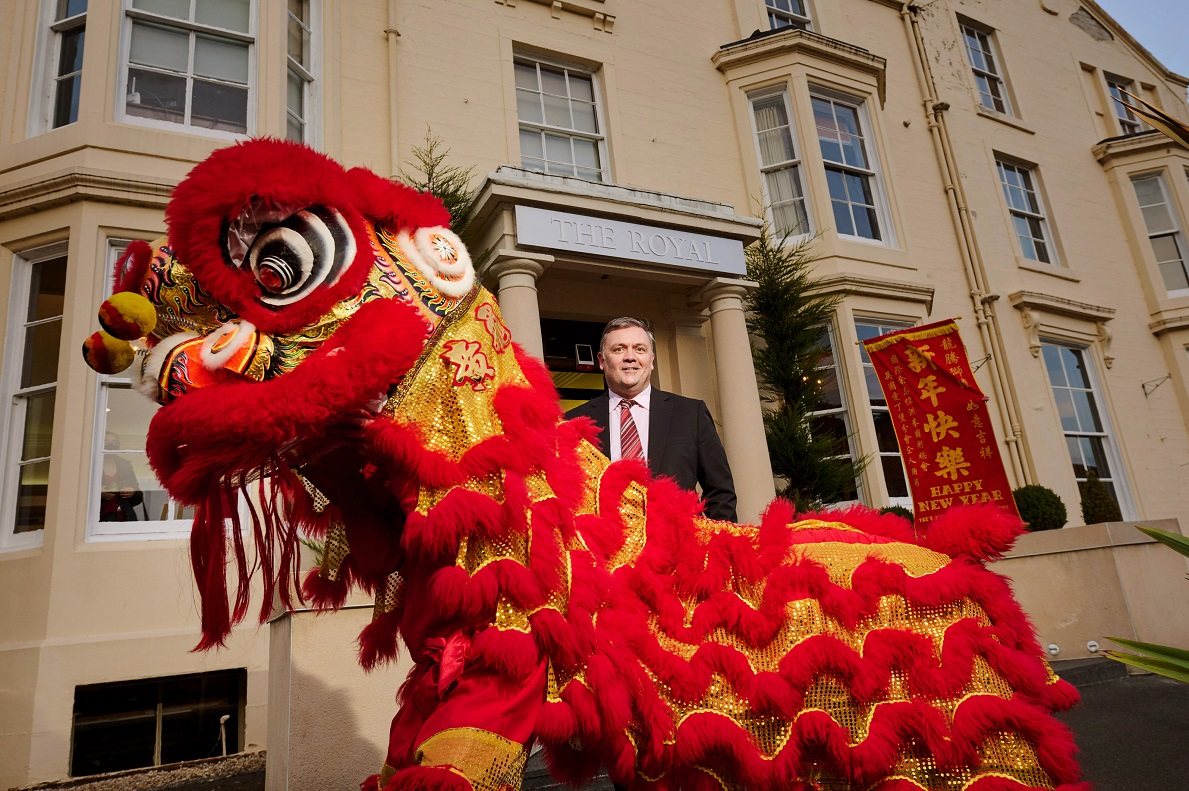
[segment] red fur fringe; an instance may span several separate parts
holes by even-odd
[[[129,243],[123,255],[116,262],[113,273],[113,293],[128,291],[139,292],[139,287],[146,273],[151,262],[152,248],[147,242],[137,240]]]
[[[396,301],[368,302],[336,333],[335,337],[290,374],[262,383],[230,384],[207,390],[196,390],[155,413],[145,450],[160,480],[177,500],[197,506],[195,525],[191,535],[191,559],[202,600],[203,636],[198,648],[223,644],[231,627],[246,614],[250,576],[254,568],[263,568],[262,620],[268,616],[276,590],[287,607],[291,606],[290,589],[297,587],[298,531],[319,524],[297,506],[308,499],[301,485],[288,469],[300,459],[280,455],[293,437],[317,436],[322,428],[385,391],[410,368],[418,351],[411,339],[423,337],[424,328],[414,311]],[[246,496],[256,551],[254,565],[248,564],[235,492],[246,493],[244,481],[258,480],[259,511]],[[225,569],[228,531],[235,559],[237,589],[233,611],[228,611]]]

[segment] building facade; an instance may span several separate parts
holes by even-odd
[[[478,195],[470,231],[516,340],[548,363],[565,400],[578,400],[603,387],[594,359],[601,323],[623,313],[649,318],[657,331],[659,387],[706,400],[719,426],[739,487],[741,517],[754,517],[774,492],[744,320],[742,251],[768,222],[777,234],[812,235],[820,291],[843,297],[830,327],[819,421],[843,430],[852,456],[869,458],[854,495],[871,506],[912,503],[891,420],[859,341],[896,328],[957,316],[1011,481],[1055,489],[1078,525],[1080,481],[1092,470],[1107,484],[1126,520],[1189,519],[1189,261],[1189,158],[1116,101],[1130,92],[1187,121],[1186,79],[1168,71],[1091,0],[835,0],[692,0],[681,4],[620,0],[19,0],[0,7],[0,237],[0,431],[0,787],[212,754],[221,716],[229,750],[265,745],[268,638],[252,626],[239,628],[222,652],[192,655],[198,622],[186,555],[187,515],[154,482],[142,449],[152,409],[119,377],[97,377],[77,353],[110,286],[106,272],[127,241],[159,237],[170,190],[198,160],[245,135],[300,139],[345,163],[396,175],[430,132],[447,146],[451,163],[475,167]]]

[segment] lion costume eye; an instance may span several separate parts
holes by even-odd
[[[250,271],[263,292],[259,298],[266,306],[281,307],[298,301],[323,284],[332,286],[355,258],[355,240],[343,216],[337,210],[318,206],[289,211],[284,208],[252,204],[229,229],[227,240],[231,262]]]

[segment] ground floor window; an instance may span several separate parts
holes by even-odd
[[[888,498],[891,503],[911,507],[911,495],[903,462],[890,411],[876,372],[865,348],[860,343],[859,349],[871,416],[874,424],[879,461]],[[908,324],[856,318],[855,327],[858,340],[862,342],[910,326]]]
[[[1042,346],[1045,365],[1071,461],[1075,478],[1080,483],[1094,472],[1125,515],[1128,509],[1124,504],[1118,459],[1112,435],[1101,406],[1101,396],[1097,391],[1095,374],[1086,349],[1044,341]]]
[[[227,754],[240,752],[246,692],[246,669],[240,669],[79,686],[75,688],[71,775],[76,777],[206,758],[222,754],[225,742]]]
[[[810,413],[811,431],[816,435],[829,433],[838,438],[835,457],[857,462],[858,458],[853,444],[854,440],[853,425],[839,371],[837,347],[831,327],[824,326],[820,328],[819,349],[822,355],[816,370],[820,392],[819,401]],[[841,496],[840,503],[857,502],[860,498],[857,479]]]

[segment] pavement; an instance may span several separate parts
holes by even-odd
[[[1124,667],[1110,660],[1090,660],[1074,668],[1055,666],[1057,672],[1077,686],[1082,697],[1082,703],[1058,717],[1073,730],[1085,779],[1093,784],[1095,791],[1181,791],[1189,787],[1189,685],[1152,675],[1127,676]],[[1116,670],[1104,677],[1102,670]]]

